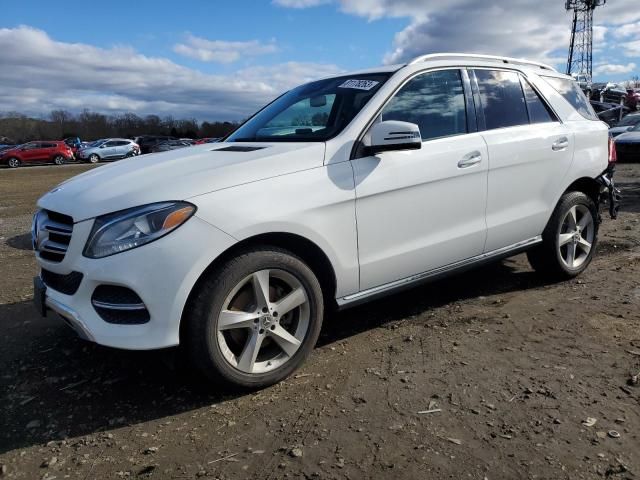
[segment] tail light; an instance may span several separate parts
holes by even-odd
[[[610,136],[609,138],[608,149],[609,154],[608,157],[608,161],[609,165],[615,164],[617,161],[617,156],[616,147],[614,139]]]

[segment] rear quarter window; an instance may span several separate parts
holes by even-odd
[[[548,83],[561,95],[584,117],[590,120],[598,121],[599,119],[586,97],[575,81],[571,79],[555,77],[541,76]]]

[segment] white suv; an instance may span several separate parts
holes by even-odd
[[[608,186],[613,194],[607,126],[599,120],[574,81],[547,66],[525,60],[461,54],[423,55],[406,65],[389,66],[322,79],[293,89],[270,103],[220,143],[155,154],[94,169],[59,185],[40,199],[33,225],[33,242],[41,272],[35,280],[35,304],[44,315],[50,309],[60,314],[82,337],[103,345],[128,349],[154,349],[182,344],[198,368],[211,378],[242,387],[259,387],[279,381],[296,369],[315,346],[325,311],[334,306],[344,308],[424,281],[526,251],[535,270],[559,277],[572,277],[583,271],[592,260],[597,240],[600,198]]]

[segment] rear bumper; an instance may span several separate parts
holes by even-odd
[[[600,203],[604,203],[608,204],[609,213],[612,220],[617,218],[621,202],[621,195],[620,190],[616,188],[613,178],[615,167],[614,165],[610,165],[600,176],[596,178],[596,179],[601,186],[600,191]]]

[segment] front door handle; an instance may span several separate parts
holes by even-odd
[[[464,156],[458,163],[458,168],[468,168],[475,165],[479,164],[482,160],[482,155],[479,151],[474,151]]]
[[[569,145],[569,141],[567,137],[562,137],[555,142],[553,143],[552,148],[553,151],[560,151],[565,150],[567,149]]]

